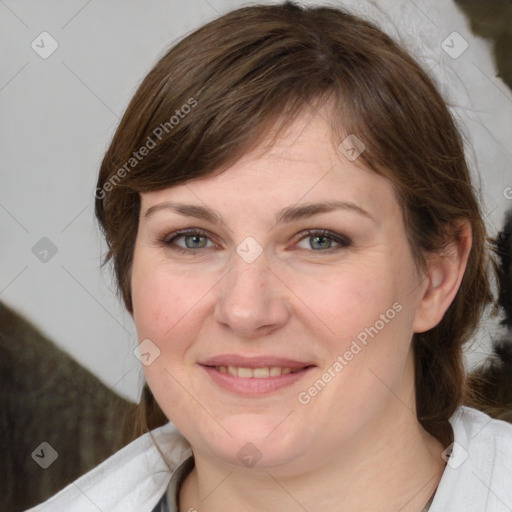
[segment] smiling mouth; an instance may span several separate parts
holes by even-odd
[[[231,366],[209,366],[209,368],[213,368],[221,373],[243,378],[252,378],[263,379],[271,377],[278,377],[285,375],[299,372],[305,370],[311,366],[292,369],[288,367],[283,367],[275,366],[254,368]]]
[[[226,357],[216,357],[217,361],[211,360],[199,364],[206,372],[215,386],[236,395],[253,398],[267,396],[294,385],[300,380],[304,379],[315,367],[315,365],[297,361],[275,358],[266,358],[261,357],[259,361],[250,358],[230,357],[231,361]],[[238,367],[236,363],[243,364]]]

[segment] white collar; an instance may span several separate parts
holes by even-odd
[[[512,505],[512,425],[506,422],[493,419],[484,413],[472,408],[461,406],[450,419],[454,435],[454,448],[453,455],[448,461],[429,512],[510,512]]]
[[[29,512],[48,512],[52,511],[81,512],[127,512],[131,511],[144,512],[151,512],[166,490],[174,470],[192,454],[190,445],[172,423],[167,424],[141,436],[114,454],[102,463],[66,487],[44,503],[33,508]],[[168,461],[168,467],[159,452],[151,435]]]

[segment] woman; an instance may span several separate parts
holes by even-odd
[[[462,347],[478,324],[484,306],[490,302],[485,226],[465,162],[461,138],[446,106],[430,79],[407,53],[371,23],[332,7],[302,8],[289,2],[279,5],[249,7],[233,11],[190,34],[164,55],[138,88],[103,159],[96,191],[96,214],[107,241],[121,295],[135,322],[146,380],[139,433],[152,429],[36,510],[211,511],[245,510],[442,511],[505,511],[511,508],[512,426],[462,405],[472,399],[463,368]]]

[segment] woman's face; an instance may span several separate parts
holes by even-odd
[[[363,169],[332,145],[330,127],[322,117],[303,115],[270,151],[250,153],[225,172],[168,189],[143,194],[132,272],[134,319],[145,362],[144,371],[151,390],[166,415],[188,439],[195,453],[229,465],[270,467],[282,464],[309,467],[336,455],[336,448],[354,447],[379,432],[379,437],[414,411],[414,374],[410,347],[427,281],[419,278],[409,249],[399,206],[388,180]]]

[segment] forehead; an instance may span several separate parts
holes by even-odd
[[[279,137],[273,145],[268,144],[272,137],[272,132],[253,150],[246,154],[229,168],[164,190],[142,193],[142,208],[146,209],[162,201],[173,200],[205,205],[212,209],[229,210],[232,204],[235,215],[241,215],[250,209],[252,213],[259,209],[263,212],[294,204],[333,200],[353,202],[376,217],[397,214],[398,208],[391,184],[387,179],[366,168],[359,159],[350,159],[346,144],[337,145],[326,111],[312,112],[304,111]]]

